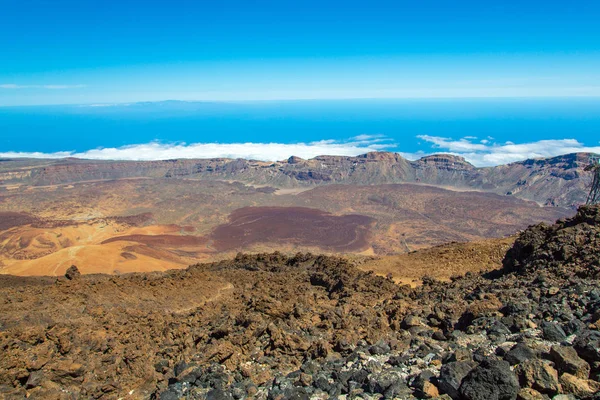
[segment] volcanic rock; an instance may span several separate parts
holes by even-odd
[[[519,388],[519,382],[506,361],[500,361],[491,359],[487,359],[469,373],[463,380],[459,389],[462,396],[468,400],[512,400],[516,399]]]
[[[73,280],[79,278],[81,274],[78,268],[74,265],[72,265],[72,266],[68,268],[65,274],[65,277],[69,280]]]
[[[574,395],[579,398],[584,398],[595,394],[600,392],[600,383],[592,380],[585,380],[577,377],[568,373],[564,373],[560,378],[560,382],[565,393],[569,393]]]
[[[563,329],[557,323],[553,322],[543,321],[541,324],[541,328],[543,332],[543,336],[545,340],[556,342],[563,342],[567,336]]]
[[[546,397],[534,389],[528,388],[523,388],[518,392],[517,396],[517,400],[544,400],[548,398]]]
[[[459,388],[463,379],[471,370],[477,366],[477,364],[471,361],[457,361],[446,364],[441,367],[440,374],[437,380],[437,385],[441,392],[448,394],[451,398],[456,400],[460,398]]]
[[[546,362],[538,359],[526,361],[520,364],[515,368],[515,372],[519,378],[522,387],[527,387],[532,388],[541,393],[551,395],[556,394],[560,391],[560,386],[558,382],[558,374],[556,370]]]
[[[560,373],[568,373],[582,379],[588,379],[590,372],[590,365],[578,356],[574,348],[563,346],[553,346],[550,351],[550,355]]]
[[[591,363],[600,361],[600,331],[593,331],[589,330],[591,331],[586,331],[579,335],[578,336],[574,343],[574,347],[580,357],[587,361]]]
[[[32,278],[15,281],[14,277],[0,277],[0,398],[59,398],[66,392],[70,398],[125,398],[132,389],[139,398],[258,398],[262,399],[307,398],[397,398],[434,397],[437,391],[455,400],[534,398],[567,395],[591,398],[598,389],[600,368],[598,351],[599,331],[590,328],[597,320],[600,302],[598,269],[600,226],[596,222],[600,207],[585,207],[574,217],[543,228],[535,226],[523,232],[507,256],[502,270],[486,274],[470,274],[447,281],[431,280],[415,288],[401,287],[389,279],[358,270],[354,262],[342,258],[307,254],[240,254],[234,259],[161,273],[112,276],[82,275],[74,282]],[[547,291],[554,286],[560,289],[551,296]],[[558,326],[568,336],[556,335]]]
[[[528,346],[523,343],[518,343],[513,347],[504,355],[504,359],[512,365],[515,365],[526,361],[535,358],[536,356],[535,352],[528,347]]]

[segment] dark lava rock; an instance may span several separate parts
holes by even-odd
[[[373,374],[369,380],[368,385],[368,390],[372,393],[379,393],[383,394],[390,389],[394,390],[395,386],[400,383],[403,383],[398,375],[392,372],[383,372],[378,374]]]
[[[587,330],[587,326],[583,321],[576,319],[572,319],[565,324],[564,327],[565,332],[567,335],[578,334],[586,330]]]
[[[154,368],[156,372],[163,373],[163,374],[167,372],[168,371],[169,363],[169,362],[170,361],[162,359],[164,360],[160,360],[154,364]]]
[[[519,235],[512,248],[507,253],[502,265],[505,272],[516,272],[520,274],[533,273],[539,274],[543,271],[547,273],[564,271],[568,265],[570,276],[576,275],[581,278],[598,277],[600,266],[598,262],[598,246],[600,242],[598,232],[600,225],[600,208],[596,206],[585,206],[579,208],[577,214],[572,218],[561,220],[551,226],[540,224],[529,228]]]
[[[511,370],[508,362],[489,359],[485,360],[465,377],[462,382],[459,390],[464,399],[469,400],[516,400],[519,389],[519,383],[516,376]]]
[[[327,376],[320,374],[319,375],[313,378],[313,385],[317,388],[325,392],[329,392],[331,389],[331,385]]]
[[[159,399],[162,400],[179,400],[181,396],[180,395],[174,388],[170,388],[170,389],[166,391],[161,393]]]
[[[75,265],[72,265],[72,266],[68,268],[65,274],[65,277],[69,280],[73,280],[79,278],[81,275],[80,271],[78,269]]]
[[[410,386],[414,388],[422,391],[424,387],[426,382],[430,382],[434,376],[434,374],[429,370],[425,370],[415,377]]]
[[[295,400],[309,400],[309,396],[306,390],[307,389],[301,388],[286,388],[283,393],[284,399]]]
[[[510,335],[511,333],[510,329],[504,324],[501,322],[496,320],[492,323],[490,328],[488,330],[488,335]]]
[[[193,384],[201,377],[202,377],[204,371],[200,368],[196,368],[184,374],[181,374],[184,376],[178,377],[178,381]]]
[[[230,394],[225,392],[221,389],[217,388],[210,391],[206,394],[206,400],[233,400],[233,398]]]
[[[410,398],[412,394],[412,391],[404,382],[398,381],[389,387],[384,391],[383,395],[385,399],[406,398]]]
[[[387,361],[387,363],[393,366],[397,367],[406,364],[410,359],[409,357],[398,355],[391,355]]]
[[[541,327],[543,334],[544,339],[555,342],[563,342],[567,336],[564,330],[557,323],[545,321],[541,323]]]
[[[595,362],[600,361],[600,331],[586,331],[577,337],[574,343],[574,347],[580,357],[587,361],[591,363]]]
[[[379,355],[388,354],[390,351],[390,347],[385,342],[381,342],[374,345],[369,348],[369,353],[373,355]]]
[[[512,365],[515,365],[528,360],[535,358],[536,354],[528,346],[523,343],[518,343],[509,350],[504,356],[504,360],[508,362]]]
[[[439,377],[437,379],[437,386],[442,393],[446,393],[453,399],[460,399],[459,389],[463,379],[471,370],[477,366],[476,362],[468,361],[454,361],[456,362],[451,362],[442,366]]]

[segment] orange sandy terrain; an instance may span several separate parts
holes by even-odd
[[[0,238],[2,244],[1,273],[20,275],[63,275],[68,267],[74,264],[83,266],[84,273],[116,273],[158,271],[184,267],[189,264],[188,260],[169,257],[168,253],[157,251],[150,255],[139,252],[134,255],[126,251],[131,242],[122,242],[107,244],[100,244],[105,240],[117,235],[126,234],[138,235],[143,234],[154,235],[159,232],[173,232],[173,227],[168,226],[134,227],[106,221],[96,221],[88,223],[55,227],[37,228],[30,225],[14,227],[1,233]]]
[[[0,193],[0,273],[22,275],[62,275],[73,263],[84,273],[118,273],[156,271],[185,267],[193,263],[214,261],[232,257],[238,252],[267,252],[277,250],[290,254],[300,251],[344,255],[384,257],[377,265],[383,272],[393,264],[386,257],[453,241],[462,242],[507,236],[531,224],[567,216],[571,211],[556,207],[544,207],[511,197],[478,192],[457,192],[430,186],[405,184],[364,186],[350,185],[332,185],[294,192],[279,191],[275,188],[248,186],[238,182],[207,181],[156,178],[101,181],[39,187],[23,187]],[[411,280],[421,277],[404,272]]]
[[[190,229],[173,225],[129,226],[135,218],[126,219],[122,218],[92,220],[86,223],[52,223],[48,221],[38,221],[37,225],[30,223],[36,219],[25,214],[9,215],[14,222],[0,236],[2,244],[2,272],[15,275],[40,275],[61,276],[72,265],[79,265],[84,273],[117,273],[163,271],[170,269],[183,268],[199,260],[214,259],[216,254],[221,254],[255,245],[290,243],[308,248],[344,251],[362,250],[369,247],[368,236],[371,218],[359,215],[334,216],[316,209],[296,207],[249,207],[235,211],[230,217],[230,222],[219,226],[210,234],[205,237],[186,234]]]

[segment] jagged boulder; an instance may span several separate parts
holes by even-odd
[[[65,277],[69,280],[73,280],[77,279],[82,275],[77,267],[78,266],[73,265],[72,266],[68,268],[65,274]]]
[[[532,388],[543,394],[553,395],[558,393],[560,389],[560,385],[558,381],[558,372],[550,365],[548,363],[538,359],[526,361],[520,364],[515,368],[515,372],[518,376],[521,384],[520,386]]]
[[[581,379],[588,379],[590,372],[590,366],[586,361],[579,357],[576,351],[573,347],[561,346],[553,346],[550,351],[550,355],[560,373],[569,373]]]

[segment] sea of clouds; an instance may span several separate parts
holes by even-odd
[[[116,148],[101,148],[78,152],[64,151],[51,153],[35,152],[0,152],[1,158],[57,158],[74,157],[83,159],[106,160],[158,160],[184,158],[239,158],[268,161],[284,160],[293,155],[307,159],[322,155],[353,156],[375,151],[396,151],[407,159],[414,160],[429,154],[440,153],[447,153],[464,157],[469,162],[480,167],[498,165],[533,158],[548,157],[577,152],[600,153],[600,146],[587,146],[575,139],[543,140],[516,144],[511,142],[497,143],[490,137],[479,139],[475,137],[467,137],[456,139],[425,135],[418,136],[425,148],[421,151],[412,153],[402,152],[397,143],[381,135],[361,135],[345,140],[325,140],[303,143],[170,143],[153,142],[142,144],[134,144]]]

